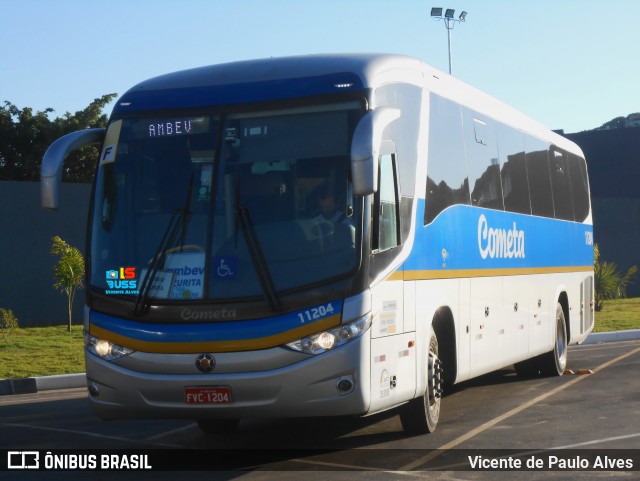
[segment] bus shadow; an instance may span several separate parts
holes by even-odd
[[[196,440],[198,447],[212,448],[222,443],[225,448],[238,449],[270,449],[297,450],[301,449],[320,450],[341,450],[365,447],[375,444],[396,441],[407,437],[406,433],[402,432],[399,420],[397,418],[398,410],[393,410],[364,418],[347,416],[324,418],[260,419],[243,420],[236,432],[230,435],[203,435]]]
[[[248,419],[242,421],[237,431],[230,435],[208,435],[202,434],[194,441],[198,447],[210,448],[221,447],[233,449],[334,449],[338,450],[364,448],[391,442],[405,440],[414,436],[403,431],[399,417],[398,408],[366,417],[349,416],[321,418],[263,419]],[[495,386],[526,381],[512,370],[502,369],[447,388],[442,396],[444,404],[448,398],[471,388]]]
[[[401,466],[411,462],[431,449],[436,449],[452,437],[451,422],[457,416],[456,411],[468,412],[467,408],[458,404],[457,395],[470,390],[478,389],[491,391],[492,387],[528,381],[507,368],[463,382],[446,390],[443,397],[447,418],[441,419],[442,427],[428,435],[413,435],[402,430],[398,408],[364,418],[354,417],[279,419],[257,419],[243,420],[236,432],[231,435],[197,435],[190,440],[199,449],[228,450],[228,454],[242,453],[240,470],[321,470],[336,467],[363,466],[378,469],[392,469],[396,462]],[[479,396],[488,396],[489,392],[483,392]]]
[[[512,368],[504,368],[460,383],[449,387],[446,391],[447,394],[451,394],[457,392],[473,387],[490,386],[517,383],[530,380],[536,378],[526,378],[518,376]]]

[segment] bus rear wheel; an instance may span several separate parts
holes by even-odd
[[[566,322],[564,311],[561,304],[558,301],[556,311],[556,329],[554,349],[548,353],[544,355],[543,362],[541,368],[543,374],[549,376],[561,376],[565,370],[567,362],[567,350],[568,344]]]
[[[565,315],[561,304],[557,303],[555,322],[555,339],[554,348],[547,353],[515,364],[514,366],[516,373],[522,377],[535,377],[540,375],[547,376],[561,376],[564,372],[567,362],[567,354],[568,340]]]
[[[400,418],[402,426],[405,432],[416,434],[426,434],[435,431],[439,419],[442,393],[443,380],[442,375],[443,369],[442,362],[438,356],[438,339],[432,327],[427,357],[427,379],[425,393],[421,396],[410,401],[400,408]]]

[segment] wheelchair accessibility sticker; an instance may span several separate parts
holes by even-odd
[[[214,266],[215,277],[218,279],[222,279],[231,280],[236,278],[237,266],[237,256],[214,256]]]

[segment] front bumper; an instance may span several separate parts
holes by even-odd
[[[362,336],[343,346],[316,356],[300,356],[300,361],[277,367],[271,363],[254,370],[246,369],[241,372],[218,372],[218,365],[213,373],[181,372],[162,373],[148,371],[155,355],[161,365],[166,359],[166,354],[144,354],[138,363],[134,356],[121,363],[105,361],[90,353],[86,354],[86,370],[92,408],[97,415],[105,419],[138,418],[185,418],[198,419],[209,418],[298,417],[360,415],[367,413],[370,403],[370,330]],[[227,404],[186,404],[184,388],[228,386],[231,390],[232,403]],[[172,355],[172,362],[193,365],[194,354],[184,355]],[[262,352],[258,351],[251,354],[255,357],[273,358],[273,350],[282,350],[282,347]],[[222,365],[220,370],[224,371],[224,354],[211,353]],[[346,380],[352,383],[351,389],[344,390],[345,382],[338,389],[338,383]]]

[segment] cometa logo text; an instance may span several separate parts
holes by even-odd
[[[513,222],[513,228],[508,230],[504,229],[490,227],[484,214],[479,216],[478,225],[478,247],[482,259],[492,258],[525,258],[525,231],[517,229],[516,222]]]

